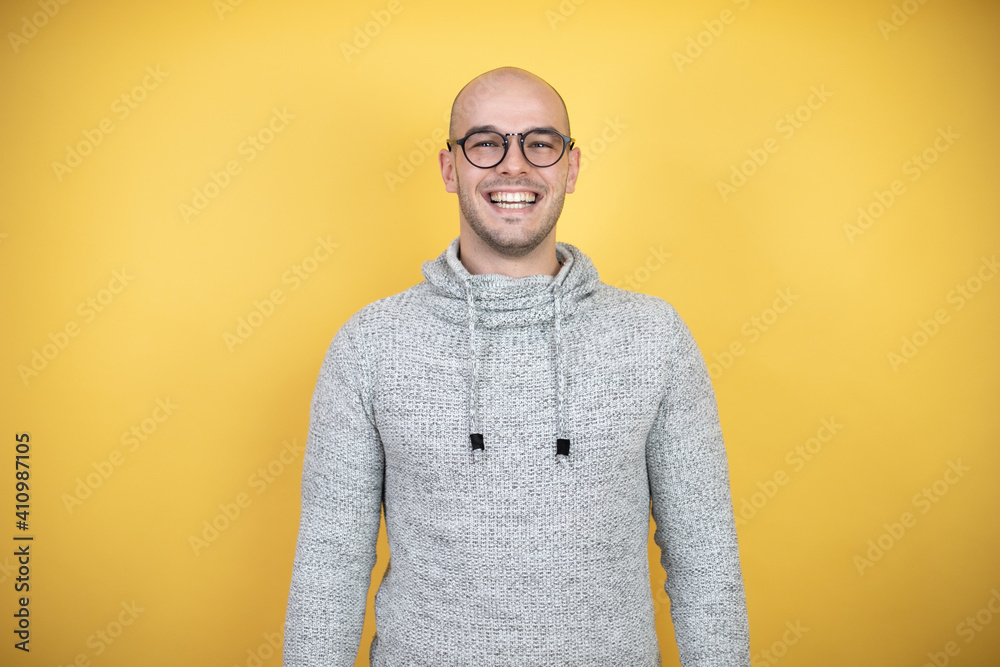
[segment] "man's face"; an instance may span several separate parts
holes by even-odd
[[[580,149],[567,150],[556,164],[541,169],[528,163],[519,145],[519,137],[508,137],[509,147],[503,161],[494,167],[483,169],[470,164],[459,146],[453,143],[451,152],[442,149],[439,159],[446,190],[458,194],[461,221],[497,253],[513,257],[523,256],[533,250],[551,234],[562,211],[565,194],[573,192],[579,169]],[[477,82],[468,87],[458,102],[454,140],[466,136],[470,129],[487,126],[503,134],[549,127],[569,135],[559,97],[546,85],[529,80],[509,79],[501,82]],[[527,200],[534,194],[534,203],[518,208],[523,204],[503,205],[495,202],[499,193],[525,193]]]

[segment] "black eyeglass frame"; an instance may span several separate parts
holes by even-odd
[[[464,137],[453,142],[462,148],[465,158],[472,166],[483,169],[491,169],[502,163],[508,151],[510,143],[508,137],[519,136],[519,143],[522,155],[528,163],[537,168],[547,168],[557,164],[568,150],[572,150],[575,140],[551,128],[535,128],[521,133],[503,133],[492,130],[475,130],[470,132]],[[526,135],[538,131],[552,132],[560,136],[563,141],[562,151],[557,159],[550,164],[543,167],[534,163],[528,158],[524,149],[524,139]],[[489,166],[483,167],[476,164],[468,157],[465,147],[466,140],[475,134],[483,133],[490,132],[502,136],[504,149],[501,158],[495,163]],[[452,151],[450,138],[446,143],[447,150]]]

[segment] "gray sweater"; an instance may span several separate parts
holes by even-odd
[[[560,273],[514,278],[497,274],[470,275],[458,259],[458,238],[436,259],[422,264],[423,282],[361,308],[337,330],[322,364],[313,396],[303,469],[301,519],[286,615],[284,666],[354,666],[359,647],[383,507],[391,557],[373,603],[377,631],[370,648],[372,667],[516,666],[649,667],[660,665],[647,553],[650,509],[653,516],[680,657],[684,667],[744,667],[750,665],[748,621],[725,451],[713,388],[704,361],[688,327],[666,300],[605,285],[588,257],[571,244],[557,243]]]

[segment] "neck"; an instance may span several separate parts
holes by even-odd
[[[502,254],[487,244],[470,229],[463,228],[460,233],[459,250],[459,259],[470,274],[499,274],[516,278],[534,275],[544,275],[555,276],[562,267],[556,255],[555,229],[536,247],[524,255],[516,256]]]

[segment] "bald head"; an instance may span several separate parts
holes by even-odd
[[[532,97],[544,104],[553,105],[558,111],[558,116],[565,125],[554,128],[571,136],[568,113],[565,103],[557,91],[548,83],[536,75],[523,69],[514,67],[500,67],[481,74],[465,85],[459,92],[452,105],[449,130],[449,137],[456,139],[460,138],[469,126],[469,120],[484,104],[500,93],[516,89],[523,95]]]

